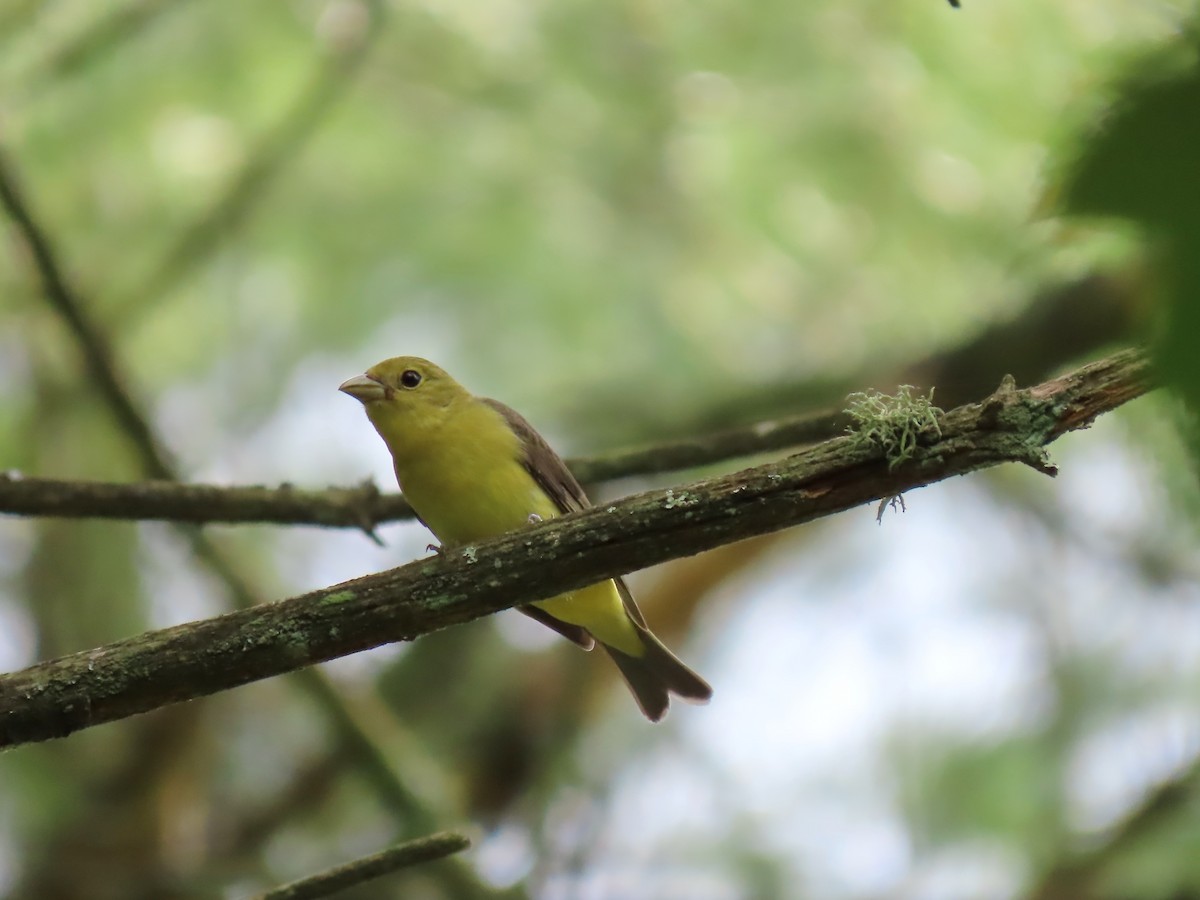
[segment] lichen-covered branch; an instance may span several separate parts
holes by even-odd
[[[1068,430],[1086,427],[1097,416],[1145,392],[1152,385],[1148,362],[1138,351],[1126,351],[1036,387],[1018,391],[1009,381],[985,401],[951,410],[908,462],[891,468],[877,446],[847,435],[777,462],[674,488],[647,492],[432,558],[285,600],[137,636],[0,677],[0,747],[64,736],[80,729],[195,698],[393,641],[404,640],[613,576],[839,512],[956,475],[1007,462],[1021,462],[1051,473],[1044,446]]]

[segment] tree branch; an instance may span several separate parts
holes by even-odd
[[[346,889],[386,875],[403,868],[440,859],[467,849],[471,841],[464,835],[451,832],[442,832],[413,840],[271,890],[258,896],[257,900],[311,900],[329,896]]]
[[[1149,363],[1138,351],[1126,351],[1027,390],[1017,390],[1009,380],[983,402],[960,407],[942,417],[939,435],[925,437],[912,460],[893,468],[876,447],[847,435],[780,461],[667,490],[651,491],[438,556],[289,599],[138,636],[40,664],[0,678],[0,747],[64,736],[83,728],[213,693],[390,642],[404,640],[648,566],[809,521],[957,475],[1015,460],[1052,473],[1043,447],[1067,431],[1085,427],[1098,416],[1151,389]]]
[[[0,472],[0,512],[28,516],[85,517],[207,523],[269,523],[361,528],[369,534],[381,523],[414,518],[411,508],[399,493],[382,493],[370,482],[353,487],[303,491],[286,484],[277,488],[261,486],[221,486],[160,481],[121,483],[49,479],[24,476],[17,472]],[[840,413],[828,413],[765,422],[691,439],[669,442],[567,461],[580,482],[591,483],[638,475],[655,474],[726,461],[739,457],[786,449],[831,436],[836,421],[844,427],[845,417]]]
[[[158,481],[126,483],[51,479],[26,476],[18,472],[0,472],[0,512],[27,516],[153,520],[196,523],[249,523],[304,524],[329,527],[358,527],[368,531],[383,522],[413,518],[411,508],[399,494],[383,494],[369,481],[357,487],[320,490],[302,490],[286,485],[276,488],[261,486],[225,486]]]

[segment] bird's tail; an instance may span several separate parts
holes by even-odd
[[[712,690],[708,683],[684,664],[647,628],[636,625],[643,647],[643,655],[633,656],[606,644],[600,643],[617,665],[642,711],[649,720],[656,722],[662,719],[669,706],[669,696],[673,694],[689,702],[704,703],[711,698]]]

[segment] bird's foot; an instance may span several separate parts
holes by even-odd
[[[431,552],[437,556],[443,556],[443,551],[441,546],[431,543],[426,546],[427,552]]]
[[[531,513],[528,517],[527,522],[532,525],[543,521],[542,517],[535,513]]]

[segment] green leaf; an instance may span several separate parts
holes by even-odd
[[[1066,214],[1120,217],[1137,223],[1153,241],[1157,254],[1157,283],[1161,308],[1155,352],[1164,374],[1196,410],[1200,408],[1200,354],[1195,353],[1195,339],[1200,333],[1200,264],[1194,247],[1200,228],[1200,73],[1194,45],[1188,40],[1140,61],[1116,82],[1116,98],[1093,134],[1080,136],[1078,155],[1067,171],[1060,191],[1060,203]]]

